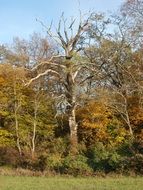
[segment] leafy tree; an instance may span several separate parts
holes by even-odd
[[[124,143],[125,139],[126,138],[128,133],[127,132],[123,127],[123,123],[116,117],[114,112],[106,105],[105,99],[93,101],[91,101],[86,105],[82,108],[78,110],[77,116],[79,124],[79,137],[80,141],[83,141],[89,148],[97,144],[95,143],[101,142],[106,146],[117,147],[119,144]]]

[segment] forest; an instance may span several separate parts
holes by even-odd
[[[126,0],[119,8],[117,12],[109,16],[102,13],[90,12],[86,14],[79,12],[79,18],[75,19],[69,20],[62,14],[55,30],[51,22],[48,27],[42,20],[37,20],[40,26],[46,30],[45,36],[39,33],[33,33],[28,40],[15,37],[12,45],[0,45],[0,157],[0,167],[22,168],[34,172],[46,172],[50,174],[92,176],[100,174],[108,174],[112,173],[130,175],[130,174],[143,175],[143,62],[143,0]]]

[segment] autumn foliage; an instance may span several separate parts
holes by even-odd
[[[52,174],[86,175],[87,176],[102,173],[106,174],[112,172],[127,174],[143,174],[142,163],[143,165],[143,79],[142,75],[143,69],[143,40],[142,36],[143,32],[143,16],[139,13],[143,8],[142,1],[126,1],[122,6],[119,14],[108,19],[102,14],[93,13],[86,19],[80,22],[76,32],[72,33],[74,22],[66,29],[63,17],[60,21],[57,30],[57,34],[58,44],[50,30],[47,38],[35,33],[34,33],[30,40],[22,40],[17,37],[14,41],[13,48],[0,45],[0,152],[0,167],[9,166],[13,168],[18,167],[28,169],[33,171],[48,172]],[[115,27],[115,32],[109,33],[110,24]]]

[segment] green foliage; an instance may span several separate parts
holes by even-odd
[[[47,158],[47,170],[52,171],[50,172],[61,173],[62,163],[63,159],[60,154],[56,153],[54,154],[50,154]]]
[[[88,164],[88,158],[82,155],[78,155],[73,157],[74,156],[69,155],[68,156],[64,158],[62,166],[63,173],[73,175],[75,176],[80,175],[91,175],[92,173],[92,168],[90,168],[90,166]]]
[[[95,144],[97,145],[91,149],[89,153],[90,158],[89,159],[89,166],[90,164],[92,168],[93,168],[95,172],[98,171],[103,171],[109,173],[107,172],[113,171],[120,170],[122,159],[122,158],[114,149],[106,147],[106,146],[99,142],[99,143]]]

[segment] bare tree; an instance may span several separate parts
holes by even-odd
[[[88,70],[92,70],[92,65],[88,64],[89,62],[85,58],[79,57],[79,53],[83,48],[85,36],[87,30],[90,26],[90,16],[83,21],[81,16],[77,31],[74,33],[74,26],[75,20],[72,21],[67,28],[66,20],[62,14],[57,30],[56,31],[56,35],[52,35],[51,28],[47,28],[49,36],[56,41],[60,48],[62,48],[61,54],[54,55],[51,58],[41,62],[35,66],[32,70],[37,71],[37,75],[29,81],[28,85],[30,85],[33,81],[37,80],[41,77],[45,77],[45,80],[50,80],[60,84],[60,91],[59,95],[60,99],[60,103],[63,104],[62,108],[64,109],[66,114],[67,114],[70,131],[70,140],[71,144],[70,151],[77,154],[78,150],[77,126],[78,127],[76,120],[76,109],[78,105],[78,99],[80,86],[87,80],[91,77],[87,71]],[[56,91],[53,91],[53,96],[56,96]],[[44,27],[46,26],[40,21]]]

